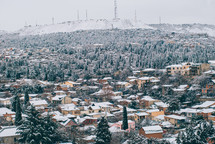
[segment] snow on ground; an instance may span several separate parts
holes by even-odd
[[[111,29],[115,28],[122,29],[134,29],[138,28],[147,29],[153,29],[153,28],[145,24],[140,21],[136,22],[129,20],[108,20],[103,19],[99,20],[95,20],[79,21],[72,21],[56,24],[48,25],[32,26],[24,27],[24,28],[17,31],[16,33],[18,33],[21,35],[40,35],[52,33],[63,32],[72,32],[80,30],[94,30]]]

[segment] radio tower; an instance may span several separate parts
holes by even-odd
[[[117,0],[114,0],[114,19],[117,20],[118,19],[117,12]]]
[[[135,18],[135,23],[137,23],[137,14],[135,9],[135,16],[134,20]]]

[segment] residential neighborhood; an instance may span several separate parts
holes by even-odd
[[[14,81],[1,79],[0,98],[0,119],[1,123],[0,138],[0,143],[14,144],[18,143],[17,139],[21,137],[15,124],[16,118],[16,113],[13,109],[14,98],[18,95],[23,110],[21,116],[24,121],[27,116],[24,111],[26,108],[24,103],[28,95],[29,102],[42,117],[50,115],[52,121],[58,123],[61,132],[65,134],[69,141],[75,138],[78,143],[94,143],[96,137],[95,133],[99,121],[103,118],[107,119],[110,132],[113,136],[136,134],[147,139],[153,139],[164,140],[170,143],[177,143],[177,135],[187,127],[196,116],[208,122],[210,121],[215,125],[215,99],[214,95],[215,87],[215,75],[213,63],[194,63],[188,62],[185,63],[167,66],[163,69],[153,69],[151,68],[139,70],[133,70],[133,73],[122,80],[110,76],[86,78],[80,78],[75,81],[62,81],[57,82],[45,81],[34,79],[17,79]],[[123,124],[124,116],[124,107],[126,110],[126,117],[128,126],[125,130]],[[123,138],[119,138],[114,141],[118,143],[123,142]],[[5,61],[4,57],[1,61]]]

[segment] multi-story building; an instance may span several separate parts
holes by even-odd
[[[202,74],[202,72],[208,71],[210,68],[210,64],[204,63],[203,64],[197,63],[196,64],[188,62],[189,63],[184,63],[175,65],[171,65],[166,67],[166,71],[168,75],[172,75],[179,74],[185,76],[197,76]]]

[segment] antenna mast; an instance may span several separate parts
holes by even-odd
[[[88,20],[88,11],[86,9],[86,20]]]
[[[114,18],[116,21],[118,17],[117,10],[117,0],[114,0]]]
[[[137,18],[136,9],[135,12],[135,24],[137,22]]]

